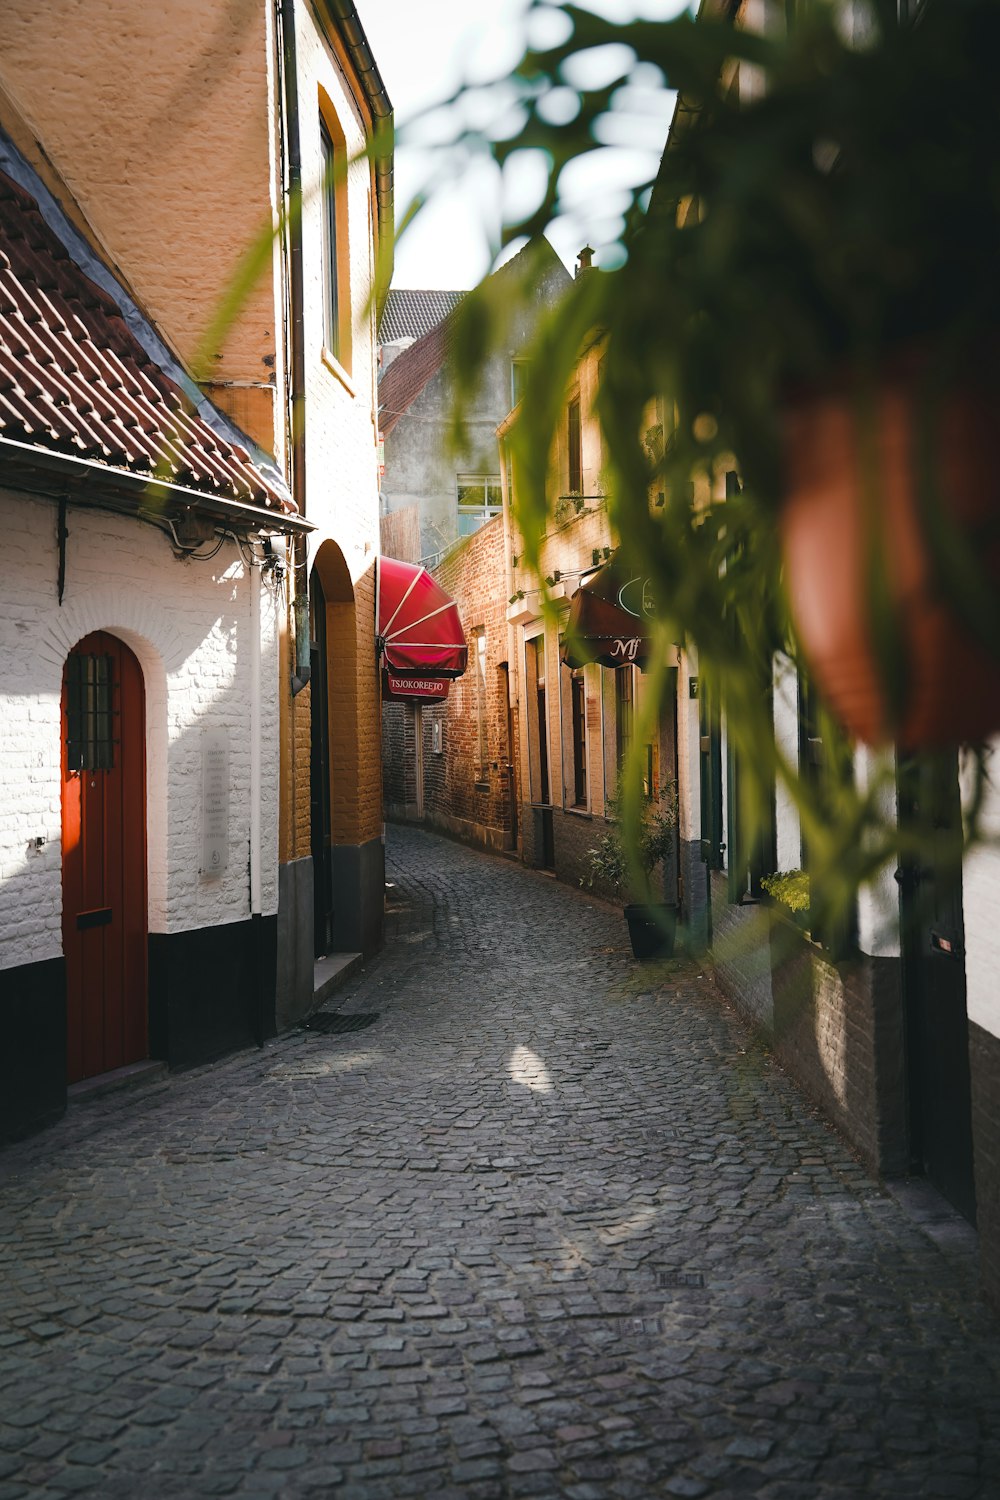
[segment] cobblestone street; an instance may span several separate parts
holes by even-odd
[[[263,1048],[146,1088],[76,1104],[61,1124],[0,1154],[0,1500],[34,1497],[359,1497],[709,1497],[996,1496],[1000,1493],[1000,1347],[997,1321],[980,1301],[966,1235],[944,1215],[927,1219],[871,1180],[738,1025],[698,965],[635,966],[619,912],[518,866],[412,830],[389,829],[390,912],[387,948],[326,1007],[377,1021],[347,1034],[298,1029]]]

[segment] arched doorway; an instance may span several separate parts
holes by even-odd
[[[310,788],[314,910],[314,956],[320,957],[340,947],[344,913],[338,911],[338,893],[342,896],[343,875],[337,866],[337,847],[345,842],[343,801],[357,798],[357,652],[354,591],[347,563],[339,547],[329,539],[320,546],[310,578],[311,642],[311,735]]]
[[[333,944],[333,903],[329,691],[327,635],[327,604],[319,574],[314,568],[310,589],[311,635],[310,671],[311,703],[310,820],[314,908],[314,955],[319,958],[331,951]]]
[[[67,981],[67,1070],[70,1083],[139,1061],[148,1055],[146,837],[145,693],[140,663],[125,643],[108,632],[94,632],[76,643],[65,664],[62,694],[62,846],[63,938]]]

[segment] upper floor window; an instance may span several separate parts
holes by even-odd
[[[615,668],[615,708],[616,752],[617,764],[620,769],[625,765],[629,755],[632,740],[634,717],[634,668],[631,664]]]
[[[477,725],[477,754],[475,770],[475,779],[478,784],[489,783],[489,769],[488,744],[486,716],[486,638],[485,631],[481,629],[475,635],[475,682]]]
[[[321,227],[323,311],[323,347],[346,371],[350,372],[351,326],[347,252],[346,143],[334,124],[320,116],[320,148],[322,173],[320,211]]]
[[[523,397],[529,368],[529,360],[523,357],[514,357],[511,362],[511,408],[515,407]]]
[[[568,493],[578,495],[583,493],[582,430],[580,400],[578,396],[570,401],[567,411],[567,429],[568,451],[567,483]]]
[[[502,494],[501,479],[499,475],[470,474],[458,474],[457,479],[458,530],[459,537],[473,534],[488,520],[502,511]]]
[[[570,678],[572,747],[573,757],[573,806],[581,808],[587,806],[586,702],[586,689],[583,669],[574,669]]]
[[[320,132],[323,179],[322,196],[322,230],[324,317],[324,345],[339,358],[339,315],[338,294],[336,184],[335,179],[336,161],[333,142],[327,126],[321,120]]]

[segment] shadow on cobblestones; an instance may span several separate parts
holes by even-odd
[[[979,1299],[970,1257],[943,1250],[865,1173],[728,1013],[707,977],[691,962],[638,970],[624,947],[620,913],[529,871],[413,830],[389,830],[388,946],[337,998],[341,1013],[379,1017],[355,1034],[306,1030],[141,1093],[79,1104],[59,1126],[0,1155],[0,1500],[88,1493],[101,1497],[321,1496],[503,1500],[509,1497],[763,1496],[771,1500],[1000,1495],[1000,1358],[996,1321]]]

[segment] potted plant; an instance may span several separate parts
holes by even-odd
[[[656,185],[663,211],[650,215],[631,247],[629,274],[648,282],[655,263],[666,286],[653,322],[665,345],[677,420],[664,469],[676,493],[700,472],[731,462],[739,472],[759,528],[775,528],[794,631],[811,674],[851,736],[871,742],[895,740],[907,747],[976,740],[1000,726],[1000,505],[992,468],[993,340],[1000,316],[994,249],[1000,235],[1000,202],[991,155],[1000,123],[999,94],[982,64],[1000,41],[1000,11],[982,0],[927,5],[917,24],[899,25],[894,6],[872,6],[865,31],[845,33],[844,6],[800,5],[798,26],[776,41],[731,32],[728,66],[756,66],[764,88],[750,101],[718,86],[727,65],[718,55],[714,90],[694,80],[690,112],[675,129]],[[701,26],[707,55],[719,33]]]
[[[800,869],[761,876],[761,886],[776,906],[786,913],[795,924],[804,930],[808,927],[810,904],[810,882],[808,873]]]
[[[675,642],[695,651],[703,696],[725,709],[728,736],[742,755],[748,804],[755,778],[762,819],[775,775],[784,781],[808,825],[814,884],[857,885],[898,854],[899,835],[883,788],[854,784],[847,747],[836,747],[837,787],[817,788],[776,745],[768,689],[777,652],[815,680],[847,736],[914,747],[977,742],[1000,727],[1000,500],[990,464],[1000,310],[1000,179],[995,166],[1000,97],[992,72],[1000,38],[1000,7],[991,0],[930,0],[903,19],[897,0],[806,0],[772,8],[767,35],[749,31],[722,0],[703,0],[697,18],[618,24],[567,3],[561,40],[527,52],[503,87],[509,123],[510,89],[519,90],[524,124],[492,143],[501,163],[528,146],[551,162],[548,192],[508,235],[543,233],[558,212],[565,164],[600,140],[626,138],[632,97],[637,131],[643,126],[641,93],[654,69],[680,97],[655,184],[636,190],[617,269],[582,269],[557,313],[542,324],[510,437],[517,519],[533,566],[548,524],[546,474],[578,351],[598,328],[605,340],[597,410],[602,424],[609,520],[627,561],[651,580],[662,660]],[[475,293],[464,302],[455,345],[467,368],[501,335],[508,308]],[[575,109],[566,100],[573,57],[625,42],[621,75],[576,88]],[[986,761],[979,750],[968,830],[972,839]],[[662,427],[662,441],[643,443],[651,425]]]
[[[671,868],[676,851],[677,799],[676,783],[664,783],[654,799],[641,794],[637,817],[632,818],[627,794],[621,780],[615,796],[606,800],[607,829],[587,853],[588,873],[580,883],[609,891],[621,900],[634,956],[641,961],[672,956],[676,942],[677,901],[652,901],[651,876],[658,867]]]

